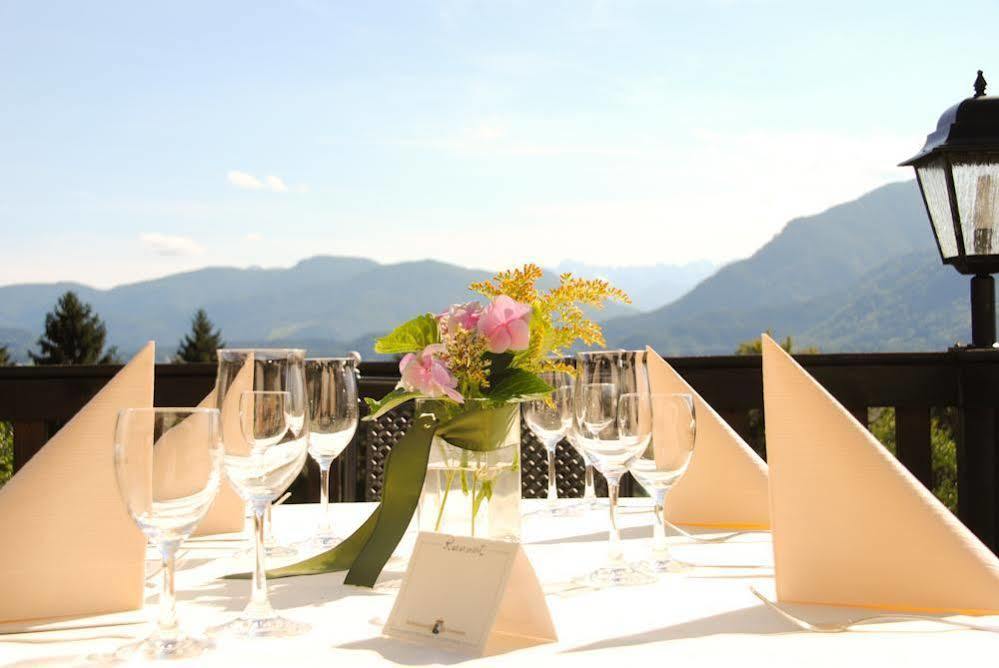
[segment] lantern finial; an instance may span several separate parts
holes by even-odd
[[[977,77],[975,81],[974,86],[975,93],[974,97],[981,97],[985,95],[985,91],[987,84],[983,74],[982,70],[977,70]]]

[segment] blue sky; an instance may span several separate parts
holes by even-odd
[[[709,259],[719,262],[751,254],[794,216],[812,213],[909,174],[894,165],[916,151],[944,108],[970,94],[976,68],[999,75],[994,46],[999,3],[866,2],[715,0],[672,2],[252,2],[89,3],[0,0],[0,284],[69,279],[104,287],[205,265],[284,266],[318,253],[361,255],[387,262],[431,257],[469,266],[499,268],[530,259],[551,265],[568,258],[599,264],[632,265]]]

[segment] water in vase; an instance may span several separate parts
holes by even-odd
[[[419,530],[518,542],[520,538],[520,510],[521,486],[519,442],[487,452],[477,452],[461,449],[435,438],[432,447],[418,513]]]

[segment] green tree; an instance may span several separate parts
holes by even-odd
[[[216,361],[216,352],[219,348],[223,348],[225,344],[221,337],[221,331],[214,328],[214,324],[210,321],[204,309],[198,309],[192,320],[191,332],[183,338],[178,347],[175,361],[181,363],[207,363]]]
[[[28,352],[35,364],[43,365],[64,364],[107,364],[119,362],[116,348],[112,347],[105,351],[106,327],[100,317],[94,313],[90,304],[83,303],[74,292],[68,291],[59,298],[54,310],[45,316],[45,331],[43,336],[38,339],[39,354]]]
[[[958,417],[956,409],[952,407],[933,407],[931,411],[930,433],[932,484],[932,490],[939,500],[951,510],[957,512],[957,485],[956,440]],[[894,408],[870,408],[870,431],[887,449],[897,456],[896,431],[896,414]]]
[[[739,343],[735,352],[736,355],[762,355],[762,337],[744,341]],[[812,346],[804,348],[795,349],[792,337],[787,335],[782,342],[778,340],[779,345],[787,352],[794,354],[816,354],[820,352],[819,348]],[[772,338],[775,338],[772,330],[768,329],[765,333]]]
[[[12,358],[11,358],[8,346],[2,345],[0,348],[0,366],[8,366],[12,364]]]

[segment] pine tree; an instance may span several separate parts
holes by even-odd
[[[192,320],[191,331],[179,344],[175,361],[181,363],[214,363],[216,359],[216,350],[225,346],[220,330],[213,331],[214,325],[209,319],[204,309],[199,309]]]
[[[8,346],[2,345],[0,348],[0,367],[5,366],[10,366],[13,362],[9,350]]]
[[[105,325],[99,316],[93,312],[91,305],[81,302],[74,292],[68,291],[59,298],[54,310],[45,316],[45,331],[43,336],[38,339],[39,354],[28,352],[31,358],[37,365],[70,364],[110,364],[119,362],[116,348],[112,347],[105,351],[106,331]]]

